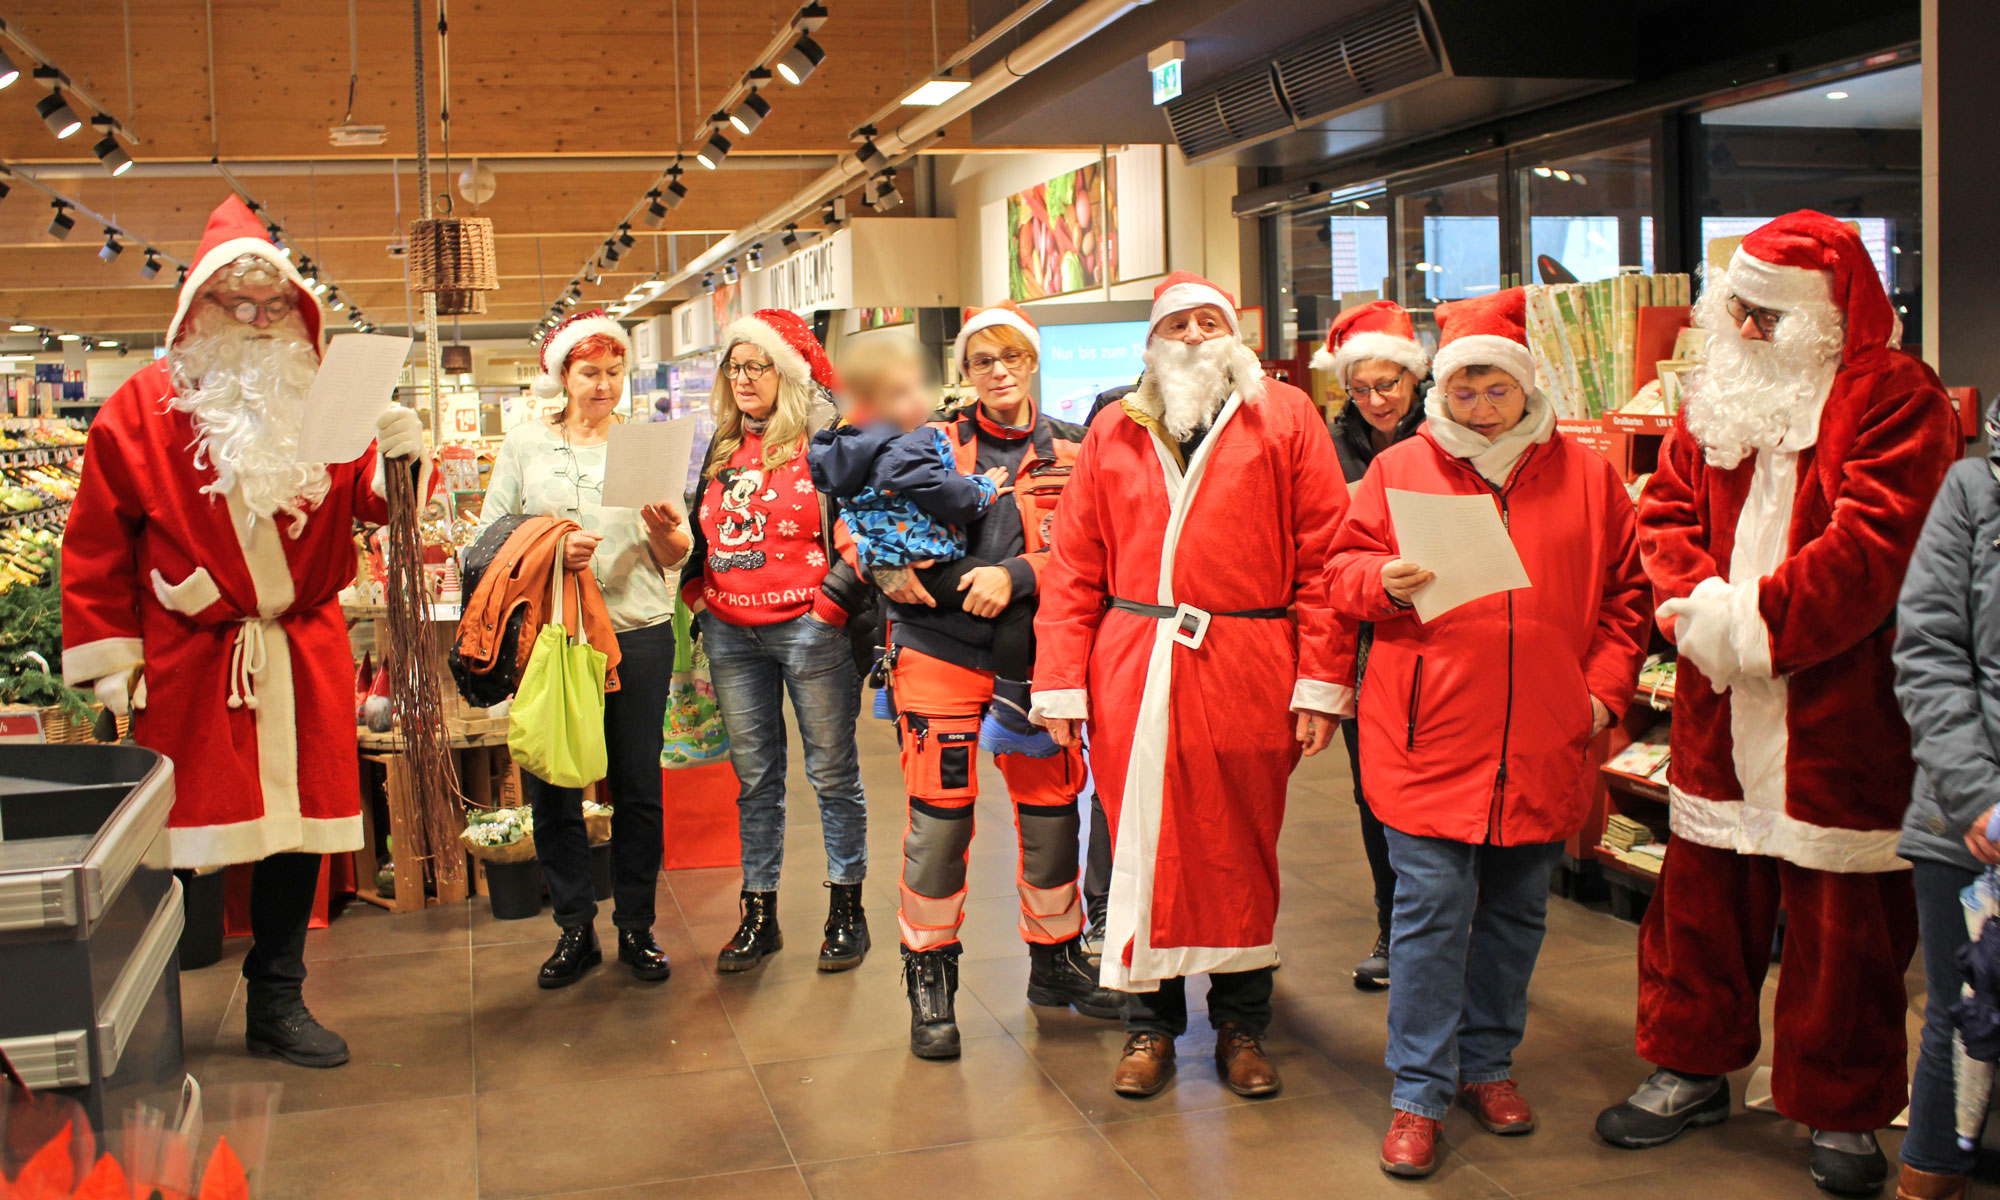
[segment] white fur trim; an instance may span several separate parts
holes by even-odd
[[[245,236],[220,243],[192,267],[178,297],[177,308],[168,329],[165,344],[170,347],[176,343],[179,332],[195,300],[219,270],[237,258],[248,255],[262,259],[277,268],[305,297],[305,303],[318,304],[292,261],[266,238]],[[320,351],[315,338],[315,354]]]
[[[1754,307],[1790,312],[1806,308],[1816,308],[1835,313],[1839,311],[1833,299],[1831,273],[1821,269],[1783,266],[1746,254],[1739,245],[1732,255],[1727,271],[1727,286],[1740,300]]]
[[[1772,660],[1770,631],[1761,615],[1760,606],[1761,580],[1754,578],[1732,586],[1730,622],[1732,639],[1743,676],[1760,679],[1771,679],[1774,672]]]
[[[1021,315],[1003,307],[996,306],[979,311],[963,323],[954,343],[954,360],[962,370],[965,364],[966,348],[971,337],[980,331],[1002,326],[1014,329],[1026,337],[1039,357],[1041,350],[1041,339],[1038,329]]]
[[[1059,689],[1031,692],[1030,720],[1039,725],[1045,724],[1048,719],[1088,720],[1087,689],[1072,689]]]
[[[65,649],[62,655],[62,672],[65,683],[74,687],[83,686],[110,675],[126,673],[144,662],[143,643],[139,637],[126,638],[107,638]]]
[[[1670,828],[1673,835],[1707,846],[1739,853],[1776,857],[1809,869],[1841,873],[1880,873],[1909,869],[1910,864],[1896,853],[1901,830],[1854,830],[1817,826],[1788,815],[1781,806],[1775,809],[1742,801],[1721,801],[1696,797],[1673,785],[1670,791]]]
[[[777,329],[752,315],[740,318],[728,326],[723,339],[722,359],[726,362],[733,346],[738,343],[747,342],[766,352],[784,377],[795,385],[803,386],[812,383],[810,366],[805,357],[787,343]],[[716,377],[719,384],[724,379],[719,369]]]
[[[188,617],[193,617],[220,599],[219,589],[206,568],[198,566],[188,577],[177,584],[168,584],[164,576],[155,568],[151,573],[151,582],[156,597],[164,608]]]
[[[1481,364],[1496,367],[1510,374],[1522,387],[1532,389],[1538,384],[1536,366],[1528,346],[1509,337],[1493,334],[1470,334],[1442,344],[1431,360],[1434,388],[1444,388],[1457,372],[1471,365]]]
[[[1151,310],[1149,332],[1157,327],[1166,317],[1206,305],[1213,305],[1222,311],[1233,335],[1241,336],[1235,305],[1218,289],[1212,286],[1192,283],[1178,283],[1167,288],[1157,297]]]
[[[1315,350],[1309,361],[1311,368],[1319,371],[1332,372],[1336,370],[1336,361],[1334,355],[1323,346]]]
[[[1329,354],[1323,349],[1315,353],[1312,364],[1316,369],[1333,371],[1345,390],[1350,371],[1362,362],[1376,360],[1389,361],[1405,367],[1421,380],[1430,369],[1430,358],[1416,341],[1381,332],[1371,331],[1353,335],[1344,341],[1336,352]],[[1322,364],[1321,356],[1326,355],[1326,361]]]
[[[358,814],[352,817],[321,819],[300,819],[278,822],[266,817],[231,824],[176,827],[169,830],[171,866],[177,869],[202,870],[257,861],[272,854],[294,852],[329,854],[350,852],[362,846],[362,825]]]
[[[624,328],[608,315],[582,318],[558,328],[542,344],[539,361],[542,369],[530,386],[534,394],[543,399],[553,399],[564,395],[561,374],[571,351],[585,338],[600,335],[613,338],[623,349],[629,367],[633,349]]]
[[[1291,711],[1327,714],[1342,717],[1355,716],[1356,693],[1353,688],[1323,681],[1301,678],[1296,681],[1291,704]]]

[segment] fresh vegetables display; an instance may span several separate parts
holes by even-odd
[[[1018,301],[1061,295],[1099,286],[1108,278],[1102,206],[1102,163],[1094,163],[1063,174],[1007,198],[1010,297]]]
[[[92,696],[62,684],[59,666],[62,654],[59,580],[60,562],[60,535],[52,530],[16,530],[0,534],[0,612],[0,705],[37,707],[60,706],[74,718],[88,721],[95,711]]]

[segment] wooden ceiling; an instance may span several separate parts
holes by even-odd
[[[135,134],[133,171],[113,180],[92,158],[90,128],[59,143],[33,111],[45,93],[14,44],[0,42],[25,75],[0,95],[0,164],[19,167],[130,232],[124,255],[100,262],[104,228],[83,215],[65,242],[49,237],[50,199],[18,178],[0,208],[0,320],[144,340],[162,330],[173,312],[172,265],[150,283],[139,275],[145,244],[189,261],[208,213],[230,187],[209,163],[218,157],[347,297],[379,325],[403,323],[403,264],[388,249],[416,208],[412,8],[392,0],[356,0],[358,82],[350,115],[348,5],[234,0],[32,0],[0,15]],[[448,1],[452,175],[474,156],[496,169],[496,194],[477,211],[495,221],[502,289],[488,295],[489,321],[532,324],[678,150],[693,150],[700,121],[798,9],[791,0],[675,0],[649,5],[588,0]],[[689,164],[688,197],[658,233],[637,226],[638,246],[584,300],[610,302],[663,266],[701,251],[705,237],[755,220],[849,148],[848,131],[931,72],[932,9],[911,0],[825,0],[831,16],[814,36],[828,57],[803,85],[769,84],[770,114],[714,172]],[[436,0],[423,0],[433,192],[445,192]],[[947,56],[967,42],[965,0],[935,0],[938,51]],[[344,120],[388,127],[382,146],[335,148],[327,131]]]

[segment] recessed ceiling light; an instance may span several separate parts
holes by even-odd
[[[76,342],[82,340],[81,335],[70,333],[62,333],[57,336],[57,340],[63,342]]]
[[[1850,97],[1850,93],[1843,90],[1828,91],[1825,98],[1831,101],[1837,101],[1846,99]]]
[[[32,333],[36,331],[37,327],[30,324],[26,324],[17,323],[9,326],[10,332],[21,333]]]
[[[944,78],[933,78],[920,85],[901,100],[904,106],[939,106],[972,86],[969,81]]]

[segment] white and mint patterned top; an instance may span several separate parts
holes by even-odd
[[[522,421],[507,434],[498,452],[479,517],[480,532],[503,515],[533,515],[575,520],[583,529],[604,535],[592,560],[592,571],[600,585],[614,630],[632,630],[672,619],[679,570],[663,571],[652,557],[639,509],[601,506],[607,446],[566,444],[562,431],[541,418]]]

